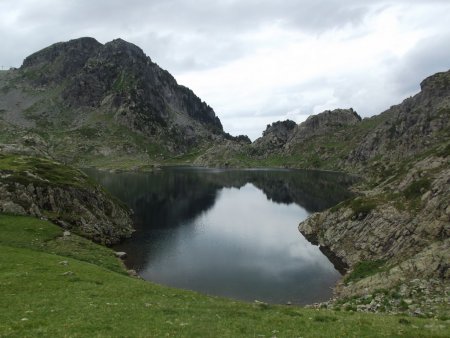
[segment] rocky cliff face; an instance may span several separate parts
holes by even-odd
[[[361,117],[351,108],[349,109],[336,109],[332,111],[325,111],[317,115],[312,115],[307,118],[307,120],[297,126],[290,140],[291,145],[314,136],[328,134],[342,127],[355,125],[361,122]]]
[[[262,136],[256,140],[252,146],[257,149],[260,148],[268,151],[282,148],[291,137],[293,132],[296,127],[296,123],[291,120],[286,120],[284,121],[278,121],[268,125]]]
[[[409,306],[403,304],[403,311],[422,316],[426,308],[430,316],[440,312],[441,302],[434,303],[434,299],[443,299],[448,291],[450,251],[450,208],[448,202],[450,198],[450,118],[450,72],[436,74],[422,82],[422,92],[381,114],[377,125],[361,135],[349,155],[340,163],[344,170],[350,168],[364,175],[365,180],[355,187],[359,192],[359,196],[344,202],[324,212],[313,215],[299,225],[299,229],[306,237],[328,249],[350,267],[348,276],[336,289],[337,297],[370,297],[379,289],[392,290],[393,296],[400,292],[411,297]],[[363,300],[356,303],[362,311],[376,311],[385,307],[377,304],[367,307]],[[422,285],[428,296],[420,298],[416,292],[417,285]],[[361,266],[381,266],[361,274]],[[400,311],[398,301],[386,299],[386,304],[396,305],[396,311]]]
[[[311,138],[318,136],[326,135],[334,132],[347,126],[352,126],[361,122],[361,117],[351,108],[349,109],[336,109],[332,111],[325,111],[319,114],[309,116],[307,120],[297,125],[292,120],[279,121],[267,126],[262,137],[256,140],[252,146],[257,151],[265,153],[276,150],[285,152],[295,147],[297,144],[302,143]]]
[[[394,161],[420,153],[443,141],[442,136],[448,135],[450,110],[450,72],[436,74],[424,80],[421,84],[421,92],[413,97],[407,99],[401,104],[393,107],[381,114],[385,121],[368,133],[351,153],[347,161],[354,165],[365,163],[378,156],[387,161]]]
[[[0,156],[0,212],[27,215],[49,219],[66,229],[103,244],[113,244],[131,235],[133,229],[129,210],[119,202],[114,199],[99,186],[89,180],[87,176],[75,169],[68,167],[47,158],[3,153]]]
[[[156,64],[138,47],[121,39],[114,40],[103,45],[92,38],[82,38],[55,44],[27,57],[20,69],[10,71],[0,77],[0,120],[6,127],[16,130],[11,135],[32,133],[44,137],[49,145],[47,150],[58,158],[66,161],[77,162],[84,157],[81,162],[92,162],[102,156],[106,161],[121,157],[127,160],[146,163],[159,162],[164,158],[182,155],[200,148],[227,141],[239,141],[224,132],[220,121],[212,109],[189,89],[179,85],[171,75]]]

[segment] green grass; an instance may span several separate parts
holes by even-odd
[[[355,337],[405,336],[414,337],[447,337],[450,333],[447,322],[410,318],[399,321],[400,317],[306,309],[290,306],[276,306],[258,303],[254,304],[207,296],[192,292],[165,287],[126,276],[116,271],[120,263],[113,267],[102,264],[98,257],[86,262],[82,254],[74,253],[69,257],[70,248],[65,241],[60,241],[57,251],[48,243],[57,242],[62,231],[50,223],[27,217],[11,216],[1,216],[0,224],[0,337],[13,337],[186,337]],[[104,247],[87,245],[88,256],[105,255],[111,258],[113,253]],[[88,241],[81,238],[75,246]]]
[[[352,209],[352,213],[351,217],[354,218],[363,219],[382,202],[374,199],[360,196],[358,197],[346,200],[336,205],[329,210],[332,212],[336,212],[345,207],[349,207]],[[379,195],[378,198],[382,198]]]
[[[38,185],[42,184],[47,185],[69,185],[82,188],[93,186],[93,182],[85,175],[76,169],[51,160],[50,159],[20,155],[0,154],[0,170],[7,174],[2,180],[13,182],[18,182],[26,185],[30,183]]]
[[[35,218],[0,214],[0,245],[5,245],[35,250],[72,258],[82,261],[88,262],[107,269],[121,273],[125,272],[122,264],[115,258],[110,249],[92,242],[74,234],[63,238],[63,230],[58,226],[47,221],[43,221]]]
[[[413,182],[403,191],[404,195],[407,199],[414,199],[420,197],[425,191],[429,189],[431,185],[431,181],[427,178],[422,178],[424,179],[420,179]]]
[[[347,285],[350,282],[355,282],[384,270],[383,269],[386,262],[383,260],[374,260],[372,261],[362,261],[357,263],[354,267],[351,273],[346,276],[344,281]]]
[[[136,83],[136,81],[130,73],[125,71],[122,71],[115,81],[112,86],[113,90],[117,91],[118,92],[125,92],[131,90]]]
[[[377,202],[373,200],[365,198],[360,197],[352,200],[351,199],[350,206],[353,211],[353,217],[356,217],[361,219],[366,217],[370,212],[376,208],[377,204]]]

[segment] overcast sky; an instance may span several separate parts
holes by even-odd
[[[300,123],[310,115],[328,109],[353,107],[362,117],[377,114],[417,92],[421,80],[427,76],[450,68],[450,0],[204,0],[0,0],[0,66],[20,66],[26,56],[53,43],[89,35],[103,43],[119,37],[140,46],[154,61],[174,75],[179,83],[189,87],[203,100],[213,107],[227,131],[234,135],[247,134],[253,139],[260,136],[267,123],[288,118]]]

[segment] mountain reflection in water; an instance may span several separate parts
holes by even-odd
[[[340,276],[331,263],[316,246],[310,244],[298,231],[297,225],[311,213],[325,209],[349,197],[348,186],[353,181],[352,177],[326,172],[290,170],[222,170],[177,167],[163,169],[153,173],[126,173],[114,174],[88,170],[88,174],[134,210],[136,232],[131,239],[124,242],[115,249],[128,252],[127,266],[136,270],[145,279],[167,285],[199,291],[205,293],[252,301],[256,299],[273,303],[289,302],[303,304],[325,300],[331,296],[331,288]]]

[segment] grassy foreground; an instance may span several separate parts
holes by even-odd
[[[349,312],[336,312],[284,306],[275,306],[259,303],[252,304],[203,295],[193,292],[164,287],[127,276],[121,264],[114,256],[112,251],[75,235],[63,237],[61,229],[51,223],[27,217],[0,215],[0,337],[7,337],[96,337],[100,336],[111,337],[278,337],[378,337],[382,336],[437,337],[450,337],[448,322],[405,317],[374,315]]]

